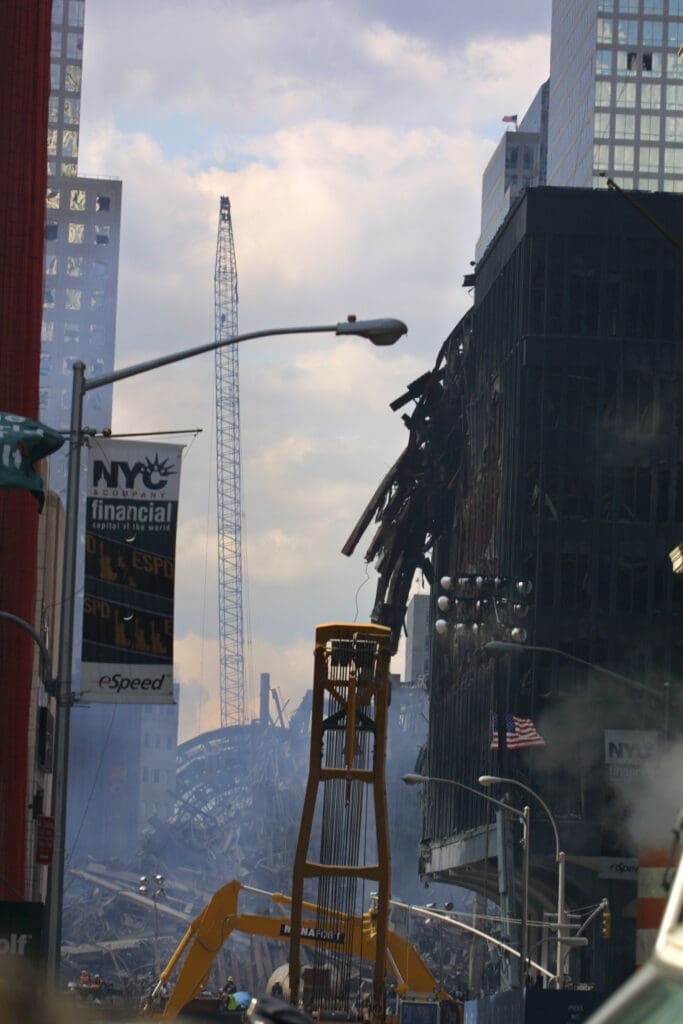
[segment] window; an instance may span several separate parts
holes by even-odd
[[[49,122],[57,122],[59,118],[59,101],[58,97],[52,96],[49,98],[48,117]]]
[[[646,46],[661,46],[663,41],[663,23],[659,21],[643,20],[643,44]]]
[[[634,148],[630,146],[615,145],[614,152],[613,166],[615,171],[633,170],[634,165]]]
[[[78,65],[66,65],[65,72],[65,90],[68,92],[80,92],[81,86],[81,67]]]
[[[660,117],[655,115],[642,114],[640,118],[640,138],[644,141],[659,141],[661,132],[660,123]]]
[[[73,26],[83,26],[84,22],[84,0],[69,0],[68,15],[69,24]]]
[[[68,98],[63,101],[64,117],[64,122],[67,124],[78,124],[80,115],[80,100],[73,98]]]
[[[99,260],[93,260],[90,265],[91,269],[91,273],[93,277],[102,277],[106,275],[108,269],[108,265],[106,261],[97,259]]]
[[[655,147],[647,147],[641,146],[639,149],[639,171],[646,173],[652,173],[657,174],[659,170],[659,148]]]
[[[83,273],[83,257],[69,256],[67,258],[67,276],[80,277]]]
[[[101,245],[108,244],[110,240],[110,228],[107,224],[102,226],[97,226],[95,230],[95,245]]]
[[[58,266],[57,255],[50,254],[45,256],[45,274],[52,276],[56,275]]]
[[[612,71],[612,50],[598,49],[596,53],[596,75],[610,75]]]
[[[44,292],[44,300],[43,304],[44,308],[54,308],[56,299],[56,288],[46,288]]]
[[[54,339],[54,321],[48,320],[43,320],[41,327],[41,342],[52,342]]]
[[[153,772],[153,782],[155,783],[159,783],[160,779],[160,769],[154,767]]]
[[[47,134],[47,149],[48,155],[56,155],[57,149],[57,129],[49,128]]]
[[[609,139],[610,133],[610,114],[606,113],[596,113],[594,117],[594,134],[595,138],[600,138]]]
[[[612,19],[598,18],[597,29],[597,39],[599,43],[611,43],[613,40],[613,23]]]
[[[81,58],[83,46],[83,36],[79,33],[73,33],[69,32],[67,36],[67,57],[73,59]]]
[[[609,170],[609,145],[595,145],[593,162],[595,170]]]
[[[105,294],[103,290],[96,290],[92,292],[90,299],[90,306],[91,310],[100,310],[104,308],[105,298]]]
[[[104,344],[105,336],[104,327],[99,324],[90,324],[89,329],[90,343],[94,345],[100,346]]]
[[[679,110],[683,111],[683,85],[668,85],[666,92],[666,108],[669,110]]]
[[[635,20],[630,20],[620,19],[618,23],[618,42],[622,45],[638,43],[638,22]]]
[[[97,212],[102,212],[110,210],[110,206],[111,200],[109,196],[102,195],[98,195],[96,198],[95,208]]]
[[[666,116],[666,123],[665,136],[667,142],[683,142],[683,116]]]
[[[658,14],[663,14],[663,0],[643,0],[643,12],[645,15]]]
[[[598,11],[601,12],[609,13],[613,12],[614,6],[614,0],[598,0]]]
[[[621,188],[625,190],[629,190],[634,188],[634,181],[633,176],[629,175],[620,175],[614,174],[613,179],[617,185]]]
[[[63,0],[53,0],[52,5],[52,23],[61,23],[63,20]]]
[[[70,310],[81,310],[81,303],[82,295],[81,291],[77,289],[67,288],[65,291],[65,309]]]
[[[70,244],[81,244],[84,239],[84,225],[81,223],[70,222],[68,226],[68,240]]]
[[[667,78],[683,78],[683,61],[678,58],[677,53],[667,53]]]
[[[73,345],[79,343],[80,337],[78,325],[73,323],[65,323],[64,328],[64,343]]]
[[[70,209],[76,211],[84,211],[86,207],[86,192],[82,189],[72,189],[70,193]]]
[[[619,0],[618,7],[619,13],[626,14],[638,14],[638,0]]]
[[[58,189],[52,189],[48,188],[47,193],[46,204],[49,209],[58,209],[60,204],[60,193]]]
[[[616,90],[615,106],[619,109],[635,108],[636,104],[636,88],[635,83],[628,83],[622,82],[617,85]]]
[[[676,174],[683,173],[683,149],[676,149],[667,147],[665,150],[664,163],[664,171],[667,173],[672,173]]]
[[[51,90],[55,92],[59,90],[60,84],[60,65],[56,63],[51,63]]]
[[[55,222],[51,222],[47,221],[45,228],[45,239],[49,241],[57,240],[58,235],[58,224]]]
[[[635,114],[615,114],[615,130],[614,135],[615,139],[635,139]]]
[[[65,129],[62,136],[62,156],[77,157],[78,153],[78,132],[73,129]]]
[[[670,22],[668,30],[668,45],[678,49],[683,42],[683,22]],[[683,14],[683,10],[679,13]]]
[[[609,107],[611,104],[611,91],[612,87],[610,82],[596,82],[595,103],[596,107]]]
[[[643,83],[641,87],[641,109],[654,109],[659,110],[661,106],[661,86],[652,84]]]
[[[76,164],[75,160],[70,162],[61,162],[61,174],[65,177],[76,177]]]

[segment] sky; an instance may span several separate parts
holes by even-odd
[[[479,232],[481,175],[505,127],[502,116],[524,113],[549,71],[550,0],[297,0],[86,0],[79,174],[122,178],[123,194],[116,344],[117,367],[201,344],[213,339],[213,281],[220,195],[230,197],[239,284],[239,331],[336,323],[347,318],[399,317],[409,333],[392,348],[374,348],[366,340],[319,334],[257,340],[239,347],[245,614],[248,695],[257,695],[260,672],[269,672],[289,713],[312,684],[315,625],[331,621],[368,621],[378,577],[363,557],[371,530],[349,560],[340,551],[373,492],[408,440],[407,430],[389,404],[412,380],[433,366],[440,345],[472,301],[463,285]],[[180,740],[219,726],[214,358],[210,355],[115,385],[113,432],[180,430],[184,450],[176,574],[175,668],[180,684]],[[401,650],[391,668],[404,676]]]

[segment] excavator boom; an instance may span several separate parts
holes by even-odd
[[[237,931],[274,940],[289,941],[291,930],[290,918],[285,916],[244,913],[239,911],[239,896],[241,891],[255,891],[233,879],[217,891],[203,910],[191,924],[160,976],[159,984],[167,981],[186,952],[178,977],[162,1015],[163,1020],[174,1019],[188,1002],[200,992],[218,952],[231,933]],[[376,949],[373,915],[337,917],[340,929],[320,935],[316,927],[314,904],[304,903],[304,911],[314,914],[302,920],[301,942],[308,945],[316,944],[332,950],[343,948],[362,960],[374,961]],[[399,992],[425,996],[447,995],[439,992],[436,980],[415,949],[406,939],[389,929],[387,933],[385,968],[396,980]],[[289,904],[290,898],[278,893],[267,893],[257,889],[260,896],[269,896],[274,904]]]

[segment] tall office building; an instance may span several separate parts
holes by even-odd
[[[80,110],[85,0],[52,0],[51,88],[48,118],[48,181],[46,222],[44,300],[41,346],[40,383],[40,419],[57,429],[69,428],[73,362],[80,359],[86,364],[86,377],[113,369],[121,202],[121,181],[78,176]],[[86,425],[99,429],[111,424],[111,387],[88,394],[85,409]],[[50,487],[64,496],[66,485],[66,453],[50,460]]]
[[[547,180],[550,185],[599,187],[603,171],[624,188],[651,191],[683,192],[683,61],[678,58],[678,49],[683,43],[683,0],[554,0],[552,10]]]
[[[406,620],[405,681],[414,684],[425,684],[429,675],[429,652],[431,636],[429,631],[430,599],[429,594],[414,594],[407,607]]]
[[[552,0],[550,79],[543,85],[516,131],[506,131],[483,174],[481,232],[474,254],[478,262],[524,188],[545,185],[605,188],[605,174],[625,190],[683,192],[683,61],[677,54],[683,42],[683,0]]]

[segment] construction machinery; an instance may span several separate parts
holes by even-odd
[[[181,964],[179,974],[161,1016],[165,1020],[175,1019],[185,1006],[202,991],[215,957],[230,935],[235,931],[289,943],[292,933],[291,916],[242,912],[239,908],[240,893],[251,893],[271,901],[274,906],[292,906],[292,898],[280,893],[271,893],[245,885],[234,879],[217,891],[204,909],[192,922],[159,978],[154,995],[167,984],[177,966]],[[343,944],[356,957],[371,962],[375,959],[377,944],[377,916],[374,910],[358,915],[337,916],[339,929],[322,934],[315,923],[320,907],[304,901],[300,930],[300,942],[307,946],[319,945],[333,953]],[[395,981],[399,999],[414,1005],[425,1003],[436,1004],[439,997],[447,999],[447,994],[440,991],[435,977],[406,938],[387,928],[385,932],[385,968]]]

